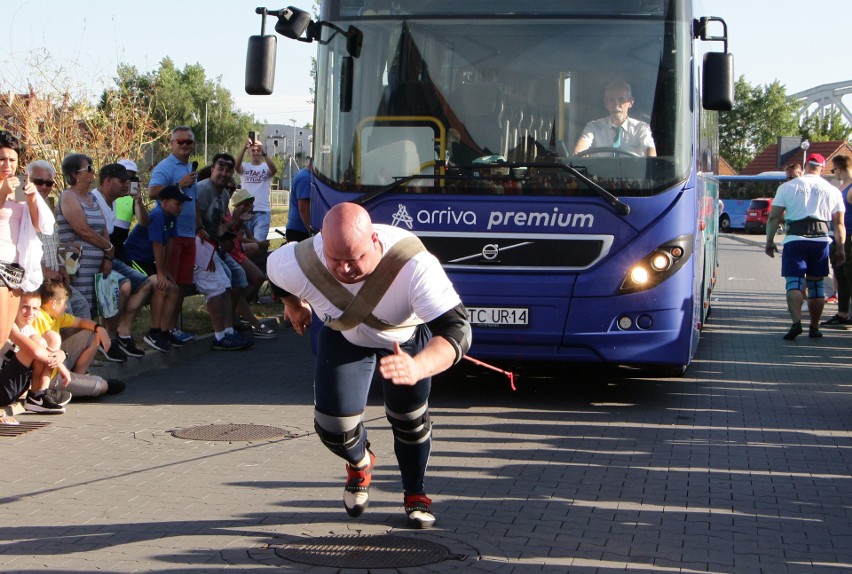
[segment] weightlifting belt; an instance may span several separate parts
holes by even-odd
[[[789,221],[787,233],[793,235],[812,238],[817,237],[825,237],[829,234],[828,222],[811,218],[807,218],[801,220]]]

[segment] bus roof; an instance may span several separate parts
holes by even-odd
[[[757,175],[722,175],[718,176],[718,181],[784,181],[786,178],[784,172],[764,172]]]

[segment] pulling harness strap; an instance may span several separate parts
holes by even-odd
[[[824,237],[828,235],[829,230],[827,222],[812,218],[806,218],[806,219],[791,221],[788,222],[788,234],[806,237]]]
[[[338,331],[345,331],[353,328],[362,323],[372,328],[383,331],[407,327],[411,325],[392,325],[373,316],[372,312],[404,265],[415,255],[426,250],[421,241],[416,237],[411,236],[400,240],[385,253],[374,271],[368,277],[355,297],[338,282],[320,260],[313,246],[313,237],[299,242],[294,250],[298,265],[311,283],[336,307],[344,310],[341,316],[327,324],[331,328]]]

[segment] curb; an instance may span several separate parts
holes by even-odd
[[[129,357],[125,363],[117,363],[104,361],[103,365],[90,367],[91,374],[99,376],[105,379],[121,379],[122,381],[149,371],[165,368],[180,361],[195,358],[212,350],[211,346],[213,334],[210,333],[198,336],[194,340],[179,348],[173,348],[170,352],[166,353],[152,349],[143,343],[139,347],[145,350],[145,357]]]

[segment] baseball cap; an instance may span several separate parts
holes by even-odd
[[[174,199],[184,202],[188,201],[192,201],[192,198],[184,193],[179,186],[173,184],[167,186],[160,190],[158,197],[159,200]]]
[[[121,159],[117,163],[125,167],[126,170],[134,172],[138,172],[138,168],[137,164],[133,161],[129,159]]]
[[[115,177],[123,180],[127,180],[131,179],[131,175],[129,174],[124,166],[117,163],[104,165],[100,170],[99,175],[100,179],[102,180],[108,177]]]
[[[253,195],[249,191],[245,189],[238,189],[232,194],[231,201],[234,206],[238,205],[250,199],[254,199]]]
[[[813,153],[808,156],[807,163],[813,164],[817,165],[821,167],[825,167],[825,157],[817,153]]]

